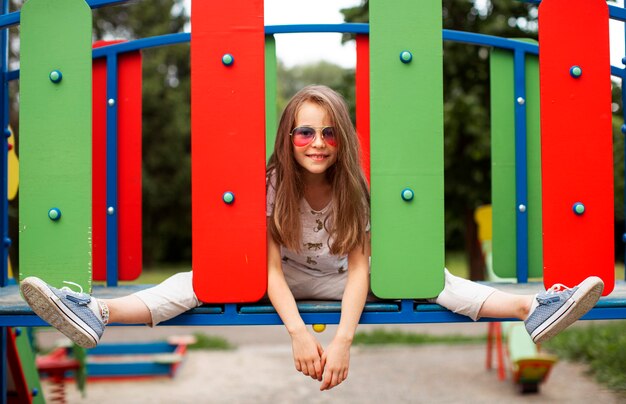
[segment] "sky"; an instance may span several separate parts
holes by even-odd
[[[277,55],[287,67],[325,60],[346,67],[354,67],[357,59],[354,40],[344,45],[341,44],[341,34],[326,34],[286,34],[276,35]],[[265,0],[265,25],[305,24],[331,24],[343,22],[343,15],[338,11],[343,8],[352,7],[360,4],[361,0]],[[621,61],[624,56],[624,24],[620,22],[611,20],[610,25],[611,51],[611,64],[618,67],[624,67]],[[622,7],[625,0],[617,0],[613,5]],[[488,0],[477,0],[477,5],[485,4]]]

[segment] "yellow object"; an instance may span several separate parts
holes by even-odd
[[[492,240],[492,209],[491,205],[484,205],[477,208],[474,215],[475,220],[478,226],[478,237],[481,242],[489,240]]]
[[[19,182],[19,163],[15,149],[15,143],[13,133],[11,128],[9,127],[11,134],[8,140],[9,149],[7,158],[8,162],[8,185],[7,190],[8,200],[13,200],[17,194]]]
[[[312,327],[315,332],[320,333],[326,330],[326,325],[324,324],[313,324]]]

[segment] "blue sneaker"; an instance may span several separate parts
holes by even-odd
[[[526,329],[535,343],[543,342],[553,337],[580,318],[595,306],[601,295],[605,284],[600,278],[593,276],[586,279],[574,288],[568,288],[560,284],[556,284],[546,291],[537,295],[536,300],[531,307],[530,313],[525,322]]]
[[[28,277],[20,283],[20,290],[25,300],[37,315],[69,338],[78,345],[87,348],[95,347],[103,334],[105,325],[101,318],[97,301],[87,294],[81,292],[75,292],[66,287],[58,289],[47,284],[39,278],[33,277]],[[81,286],[70,282],[64,282],[72,285]]]

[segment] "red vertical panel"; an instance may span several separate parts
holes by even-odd
[[[134,280],[141,274],[142,268],[142,55],[138,51],[121,54],[118,61],[118,250],[119,280]]]
[[[92,214],[92,262],[93,280],[106,280],[106,61],[103,57],[93,60],[92,89]],[[102,43],[95,43],[94,47],[102,46]]]
[[[612,125],[611,120],[611,93],[609,51],[608,8],[605,0],[543,0],[539,9],[539,22],[541,107],[544,268],[544,282],[547,287],[558,282],[571,287],[591,275],[601,276],[605,283],[604,295],[610,293],[614,285]],[[584,214],[576,214],[572,207],[579,202],[585,206]],[[569,72],[574,65],[580,67],[582,74],[576,78]]]
[[[141,170],[142,150],[142,61],[140,52],[131,52],[118,55],[118,198],[118,280],[134,280],[142,273],[142,175]],[[93,183],[92,228],[93,236],[93,280],[106,280],[106,107],[107,103],[106,86],[106,58],[94,59],[93,76],[93,167],[92,171]],[[109,45],[122,41],[100,41],[95,43],[94,48]]]
[[[192,159],[192,220],[194,288],[200,300],[207,302],[242,302],[258,300],[265,294],[267,282],[266,257],[265,201],[265,162],[264,29],[262,0],[232,0],[227,2],[207,1],[192,2],[191,76]],[[228,204],[222,200],[225,192],[234,193],[234,203]],[[226,53],[232,55],[234,62],[226,66],[221,60]]]
[[[369,39],[368,35],[360,34],[356,36],[357,51],[356,74],[356,127],[361,145],[361,163],[366,176],[369,182],[370,176],[370,111],[369,52]]]

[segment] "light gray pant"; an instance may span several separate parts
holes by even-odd
[[[151,314],[152,320],[151,326],[172,318],[202,304],[197,298],[192,286],[192,272],[177,273],[154,287],[137,292],[135,295],[146,304]],[[491,287],[454,276],[446,268],[445,273],[445,287],[438,297],[428,301],[436,303],[456,313],[467,316],[474,320],[479,319],[479,312],[484,302],[496,290]],[[333,276],[319,278],[302,272],[296,273],[291,269],[285,268],[285,277],[296,299],[341,300],[346,278],[343,273],[340,279]],[[315,285],[315,290],[303,290],[303,284]]]

